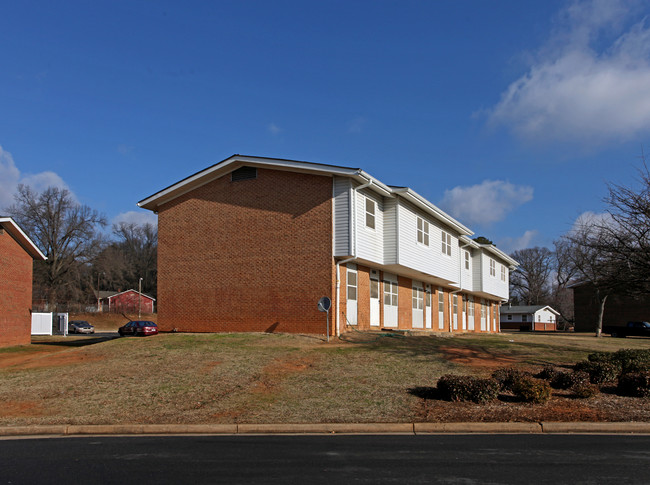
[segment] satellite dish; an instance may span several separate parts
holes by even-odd
[[[318,301],[318,310],[322,312],[328,312],[331,307],[331,299],[325,296]]]

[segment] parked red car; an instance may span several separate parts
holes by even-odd
[[[121,335],[119,336],[132,335],[136,336],[139,335],[143,336],[154,335],[158,333],[158,329],[156,323],[149,321],[130,321],[125,325],[119,328],[117,332]]]

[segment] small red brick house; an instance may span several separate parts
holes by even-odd
[[[329,333],[335,335],[351,329],[402,329],[443,332],[499,332],[499,305],[509,299],[508,274],[518,263],[491,244],[482,244],[471,239],[472,231],[409,188],[386,185],[359,168],[280,159],[234,155],[140,201],[137,205],[158,214],[158,324],[161,331],[213,332],[244,331],[326,334],[326,314],[318,311],[317,302],[326,295],[332,302]]]
[[[517,306],[505,305],[501,307],[501,330],[507,330],[534,331],[557,331],[557,318],[561,315],[557,311],[547,305]]]
[[[155,299],[152,297],[132,289],[118,292],[100,292],[102,307],[107,308],[109,312],[128,312],[133,313],[137,312],[148,313],[154,313],[154,305]]]
[[[33,274],[33,260],[47,260],[45,256],[15,222],[11,217],[0,217],[0,347],[31,344],[31,336],[32,280]]]

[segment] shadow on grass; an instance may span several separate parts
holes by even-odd
[[[54,340],[40,340],[32,339],[32,344],[35,345],[56,346],[74,348],[82,347],[99,343],[115,339],[121,337],[117,336],[88,337],[78,338],[65,338]]]

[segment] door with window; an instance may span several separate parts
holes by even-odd
[[[385,273],[384,274],[384,279],[383,283],[384,289],[384,327],[398,327],[398,293],[397,276]]]
[[[379,293],[380,289],[379,278],[379,272],[375,270],[371,270],[370,275],[370,326],[380,326],[380,302]]]
[[[480,329],[481,331],[485,331],[487,330],[486,311],[486,301],[481,299],[480,303],[481,307],[481,318]]]
[[[346,319],[348,325],[357,325],[357,321],[358,307],[357,303],[358,283],[358,278],[356,265],[348,264],[346,273],[347,277],[347,300]]]
[[[432,317],[431,294],[431,286],[426,284],[425,291],[425,328],[430,329],[432,328]]]
[[[418,282],[413,282],[412,289],[412,328],[424,328],[424,289],[422,284]]]
[[[444,329],[444,307],[445,305],[443,288],[439,287],[438,290],[438,326],[439,330]]]
[[[475,309],[474,298],[471,296],[469,296],[468,301],[468,330],[472,331],[475,330]]]
[[[467,297],[466,295],[462,295],[462,305],[461,303],[462,311],[462,329],[465,330],[467,329]]]

